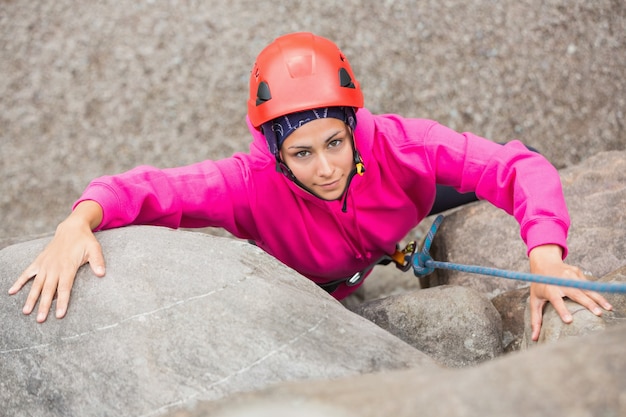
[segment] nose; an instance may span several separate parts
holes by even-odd
[[[317,170],[317,175],[321,177],[327,177],[332,176],[333,170],[333,166],[332,168],[331,162],[327,156],[323,154],[320,154],[318,159]]]

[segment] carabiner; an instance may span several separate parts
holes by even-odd
[[[391,257],[396,267],[404,272],[406,272],[411,268],[412,264],[411,260],[416,250],[417,246],[416,241],[410,241],[403,250],[396,249],[395,253]]]

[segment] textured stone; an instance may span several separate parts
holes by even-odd
[[[507,353],[521,349],[523,336],[526,328],[525,313],[529,295],[529,288],[521,288],[503,293],[493,298],[491,301],[501,317],[502,323],[502,345],[505,353]]]
[[[247,149],[249,138],[244,122],[249,70],[256,54],[272,38],[290,31],[309,30],[334,39],[351,59],[371,110],[435,119],[459,131],[469,131],[501,142],[515,137],[541,150],[561,171],[572,218],[569,262],[600,276],[622,267],[626,247],[624,214],[626,58],[624,2],[572,0],[511,2],[457,1],[329,2],[298,3],[274,0],[222,2],[78,2],[45,0],[36,2],[0,1],[0,172],[4,173],[0,189],[0,248],[50,233],[91,178],[146,164],[165,167],[224,157]],[[61,322],[51,319],[42,326],[19,314],[25,293],[0,301],[3,324],[0,394],[3,413],[26,414],[33,408],[65,416],[78,401],[109,407],[132,398],[133,404],[116,415],[138,414],[187,397],[200,398],[210,385],[221,394],[287,377],[282,359],[299,357],[300,341],[324,350],[288,377],[300,378],[324,360],[323,376],[387,366],[386,351],[358,351],[372,327],[341,309],[308,283],[292,287],[291,275],[271,262],[268,267],[290,296],[275,294],[256,280],[254,267],[242,272],[233,260],[220,259],[215,268],[205,258],[196,265],[173,244],[173,255],[154,262],[146,252],[134,259],[124,258],[127,239],[123,231],[102,235],[115,249],[108,253],[109,274],[101,281],[83,269],[79,275],[69,316]],[[456,383],[457,371],[408,379],[390,376],[360,397],[358,386],[329,386],[327,397],[352,405],[332,412],[402,416],[403,411],[455,416],[451,408],[477,407],[471,415],[626,415],[614,394],[626,392],[621,347],[625,343],[610,330],[582,340],[576,351],[561,348],[537,346],[528,356],[481,365],[468,381]],[[457,241],[456,227],[471,232],[459,243],[472,252],[465,258],[451,245],[441,255],[453,261],[525,270],[528,264],[515,225],[508,216],[484,204],[476,204],[445,220],[441,236],[448,241]],[[0,251],[2,285],[6,287],[41,248],[45,239]],[[321,356],[335,350],[322,338],[347,329],[350,346],[338,345],[340,351],[375,356],[371,364],[345,365]],[[179,268],[201,268],[225,287],[206,299],[186,301],[200,291],[218,291],[215,281],[180,276],[194,285],[181,289],[172,278]],[[389,267],[377,268],[362,299],[398,292]],[[473,277],[479,290],[494,298],[518,285],[493,278]],[[284,344],[317,324],[323,311],[351,324],[344,327],[327,321],[292,344]],[[237,362],[224,359],[244,345],[251,350]],[[154,239],[146,232],[149,247],[163,247],[169,240]],[[251,338],[250,324],[264,329],[262,339]],[[229,294],[250,284],[243,300]],[[415,281],[404,276],[399,286],[414,289]],[[224,281],[224,276],[246,278],[240,285]],[[377,331],[374,345],[392,342]],[[15,387],[8,382],[15,372],[22,376]],[[372,291],[375,277],[387,282]],[[242,318],[233,314],[233,306],[242,307]],[[114,378],[128,377],[116,388]],[[286,346],[272,357],[262,355]],[[226,242],[213,250],[229,250]],[[192,318],[203,317],[203,327]]]
[[[516,352],[471,368],[392,371],[342,378],[332,381],[311,381],[282,383],[261,391],[234,395],[217,402],[202,402],[192,409],[175,411],[167,417],[231,417],[256,416],[250,411],[300,404],[304,407],[311,406],[312,410],[327,406],[335,417],[347,412],[349,416],[372,417],[384,416],[411,417],[416,415],[457,417],[472,416],[506,416],[515,417],[538,416],[552,417],[569,416],[601,416],[616,417],[626,415],[624,396],[626,389],[626,357],[623,352],[626,341],[626,328],[622,325],[598,334],[575,337],[521,352]]]
[[[276,36],[292,31],[309,30],[334,39],[349,57],[364,90],[366,106],[378,113],[392,113],[435,119],[459,131],[470,131],[500,142],[518,138],[541,151],[560,168],[572,165],[603,150],[625,150],[626,66],[626,8],[623,1],[541,0],[487,2],[483,0],[430,1],[382,1],[300,2],[268,0],[246,0],[207,2],[119,1],[78,2],[70,0],[0,1],[0,170],[3,174],[0,193],[0,245],[5,246],[17,238],[51,232],[92,177],[124,171],[141,164],[167,167],[230,156],[235,151],[246,151],[250,140],[245,124],[248,74],[257,53]]]
[[[471,366],[493,359],[502,353],[502,324],[500,316],[495,308],[485,296],[470,288],[455,286],[442,286],[434,288],[406,293],[364,303],[357,307],[354,311],[372,321],[444,365],[450,367],[458,367]]]
[[[600,277],[622,266],[626,249],[626,219],[624,215],[626,196],[626,150],[600,153],[573,167],[561,171],[565,198],[570,212],[571,226],[568,240],[569,252],[566,262]],[[478,202],[452,213],[445,218],[433,243],[431,254],[436,260],[519,271],[528,271],[528,261],[525,246],[519,236],[519,227],[511,216],[485,202]],[[445,284],[470,286],[492,298],[506,291],[527,286],[525,282],[439,269],[435,278],[430,281],[430,285]]]
[[[231,393],[260,388],[278,381],[314,378],[329,378],[388,369],[436,367],[433,360],[372,323],[347,310],[314,284],[248,243],[196,233],[144,226],[119,229],[98,233],[107,261],[107,275],[101,279],[95,278],[87,267],[83,267],[77,276],[67,317],[60,321],[51,317],[42,325],[20,311],[29,289],[14,296],[0,295],[0,320],[3,324],[0,339],[0,401],[3,415],[89,416],[110,415],[157,415],[174,406],[189,404],[202,399],[216,399]],[[0,285],[6,289],[50,239],[41,239],[7,247],[0,251]]]
[[[541,333],[537,342],[531,341],[530,318],[530,312],[528,307],[525,311],[525,323],[522,344],[523,349],[538,343],[548,343],[563,339],[595,332],[599,332],[611,327],[626,323],[626,294],[610,293],[604,295],[614,308],[610,311],[603,311],[602,316],[597,316],[582,306],[569,300],[565,301],[568,309],[574,318],[573,322],[569,324],[563,323],[553,307],[549,305],[545,306]],[[615,282],[626,283],[626,265],[618,270],[611,272],[597,281],[606,283]]]

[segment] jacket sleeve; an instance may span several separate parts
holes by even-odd
[[[234,157],[218,161],[206,161],[183,167],[160,169],[148,166],[140,166],[123,174],[101,177],[92,181],[74,206],[85,200],[94,200],[103,207],[103,220],[96,230],[106,229],[129,225],[155,225],[173,228],[184,227],[222,227],[239,237],[245,238],[249,235],[241,226],[242,217],[249,216],[245,176],[246,171],[245,164],[239,159]]]
[[[558,172],[548,160],[537,152],[529,151],[520,141],[514,141],[501,145],[469,133],[459,133],[435,123],[431,128],[427,137],[425,146],[438,183],[455,187],[460,192],[475,191],[478,198],[487,200],[515,217],[520,226],[520,234],[530,252],[534,247],[545,244],[557,244],[563,248],[563,259],[567,254],[566,240],[570,221]]]

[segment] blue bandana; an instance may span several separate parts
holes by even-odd
[[[288,114],[267,122],[262,125],[262,131],[266,138],[270,152],[278,158],[280,148],[287,137],[297,129],[307,123],[314,120],[331,117],[345,122],[353,131],[356,126],[356,116],[353,107],[327,107]]]

